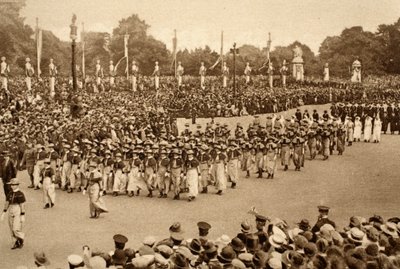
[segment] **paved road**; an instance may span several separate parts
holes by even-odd
[[[10,250],[9,230],[6,222],[0,223],[0,268],[10,268],[21,264],[33,266],[33,252],[42,250],[46,252],[52,262],[52,267],[66,268],[66,258],[69,254],[76,253],[80,254],[82,245],[86,244],[102,250],[111,250],[113,246],[112,236],[116,233],[124,233],[129,239],[128,246],[137,247],[146,235],[153,235],[160,240],[168,236],[168,227],[177,220],[182,223],[187,239],[197,235],[196,221],[203,220],[210,222],[213,227],[210,233],[211,238],[216,238],[222,234],[233,236],[239,231],[241,221],[247,218],[253,220],[251,216],[246,213],[251,206],[256,206],[259,211],[271,217],[279,217],[288,221],[291,225],[303,218],[307,218],[312,222],[316,221],[317,214],[316,205],[323,203],[332,207],[331,215],[340,227],[344,227],[352,215],[370,216],[378,212],[385,218],[400,215],[398,207],[400,200],[399,160],[400,136],[384,135],[381,144],[365,143],[357,143],[346,149],[343,156],[332,155],[327,161],[322,161],[320,156],[317,160],[306,161],[304,169],[300,172],[293,171],[293,166],[290,171],[285,172],[279,169],[274,180],[250,178],[242,178],[236,190],[229,189],[223,196],[214,195],[214,190],[209,194],[200,196],[192,203],[154,198],[138,197],[130,198],[122,196],[116,198],[105,196],[106,202],[110,212],[97,220],[89,219],[88,198],[79,193],[69,194],[58,190],[56,208],[49,210],[42,210],[42,192],[27,189],[28,181],[25,172],[20,175],[23,183],[21,187],[27,197],[26,245],[22,250]],[[4,199],[1,192],[0,201]]]

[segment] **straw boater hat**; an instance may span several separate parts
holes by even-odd
[[[46,266],[50,264],[50,263],[44,252],[35,252],[34,255],[35,263],[39,265],[40,266]]]
[[[384,233],[393,237],[393,238],[397,238],[399,237],[398,232],[397,225],[395,223],[391,222],[386,222],[385,224],[381,225],[381,229]]]

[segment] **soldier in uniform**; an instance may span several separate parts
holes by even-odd
[[[58,72],[57,73],[57,68],[53,61],[53,59],[50,59],[49,69],[50,83],[50,94],[53,98],[55,95],[55,78]]]
[[[258,237],[259,241],[259,242],[262,246],[268,239],[268,235],[266,231],[264,229],[266,225],[267,220],[269,220],[268,218],[262,215],[258,214],[255,215],[256,219],[256,226],[257,232],[254,234]]]
[[[200,84],[202,89],[206,88],[205,87],[205,78],[207,69],[206,68],[204,65],[204,62],[201,62],[201,66],[199,71],[200,79]]]
[[[26,58],[25,69],[25,74],[26,78],[25,79],[28,92],[31,92],[32,78],[34,74],[34,69],[30,62],[30,58]]]
[[[132,86],[133,93],[134,92],[138,91],[137,90],[137,80],[139,69],[137,65],[135,60],[133,61],[132,62],[131,73],[132,73],[131,77],[132,81],[131,80]]]
[[[0,69],[1,85],[2,85],[1,88],[6,90],[7,92],[8,88],[8,76],[10,72],[10,68],[8,64],[6,62],[6,57],[2,56],[4,57],[1,57]]]
[[[20,167],[23,167],[24,163],[29,176],[31,181],[31,185],[28,186],[28,188],[34,188],[34,167],[36,159],[36,153],[35,148],[34,148],[32,143],[27,143],[27,149],[25,149],[23,156],[20,163]]]
[[[160,71],[158,63],[158,61],[155,62],[155,67],[153,72],[152,75],[153,77],[154,75],[154,81],[155,89],[158,90],[159,86],[159,81]]]
[[[109,66],[109,83],[111,88],[113,88],[115,85],[115,80],[116,72],[115,67],[112,60],[111,59]]]
[[[222,83],[223,88],[226,88],[227,86],[227,82],[229,74],[229,69],[226,64],[226,62],[224,62],[223,65],[222,73],[223,77],[223,85]]]
[[[252,70],[249,64],[249,61],[248,63],[247,61],[246,66],[244,72],[246,85],[247,84],[250,82],[250,75]]]
[[[330,208],[326,206],[318,206],[319,215],[318,219],[316,223],[313,227],[311,231],[315,234],[317,232],[319,232],[320,228],[325,224],[329,224],[333,226],[334,227],[336,227],[335,223],[331,220],[330,220],[328,216]]]
[[[182,77],[184,73],[184,69],[182,65],[181,66],[181,62],[178,62],[177,73],[178,87],[182,85]]]

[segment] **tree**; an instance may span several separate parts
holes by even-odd
[[[136,13],[120,21],[118,27],[114,28],[110,47],[111,49],[112,58],[115,62],[121,59],[124,55],[124,35],[129,33],[128,48],[128,55],[130,63],[134,58],[138,63],[141,73],[148,75],[152,73],[154,68],[154,62],[158,60],[162,75],[169,69],[170,55],[165,44],[148,35],[147,32],[150,26],[145,23],[145,21],[140,19]],[[126,63],[121,63],[122,66],[119,70],[120,75],[126,70]]]
[[[328,62],[330,66],[330,71],[333,76],[344,77],[349,77],[352,63],[357,58],[359,58],[362,64],[362,69],[364,74],[368,74],[372,73],[377,74],[383,74],[385,67],[382,60],[382,46],[374,33],[362,30],[364,29],[360,26],[356,26],[351,28],[347,28],[343,30],[340,36],[328,37],[323,41],[319,50],[320,56],[322,62]]]

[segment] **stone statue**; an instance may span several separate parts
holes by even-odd
[[[293,76],[296,80],[297,81],[303,81],[304,79],[304,65],[303,67],[304,61],[302,57],[303,53],[301,47],[300,48],[297,44],[296,47],[293,49],[294,57],[292,61],[293,67]]]
[[[351,78],[351,82],[360,83],[361,83],[361,62],[357,59],[353,62],[352,67],[352,71],[353,73]]]
[[[301,48],[297,45],[296,46],[293,50],[294,54],[294,58],[302,58],[303,53]]]

